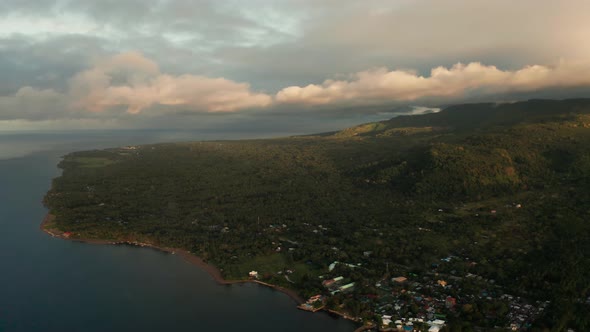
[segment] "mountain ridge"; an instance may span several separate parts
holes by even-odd
[[[590,114],[590,98],[576,98],[559,100],[545,99],[535,99],[506,103],[494,103],[490,102],[461,104],[447,106],[439,112],[415,115],[402,115],[386,120],[368,123],[338,131],[335,133],[350,132],[355,132],[355,128],[371,126],[379,128],[378,130],[370,130],[370,134],[374,134],[391,129],[407,127],[429,127],[446,128],[456,130],[462,130],[478,128],[488,128],[494,126],[501,126],[557,120],[559,116],[563,117],[569,114]],[[359,129],[358,133],[369,134]]]

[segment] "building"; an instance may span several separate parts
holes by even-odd
[[[391,279],[393,283],[394,282],[399,283],[403,283],[407,281],[407,278],[402,276],[394,278]]]
[[[322,285],[325,287],[329,287],[333,285],[335,283],[334,279],[328,279],[330,280],[326,280],[322,281]]]
[[[383,315],[382,318],[382,326],[387,327],[388,327],[391,322],[392,322],[391,318],[393,317],[389,315]]]
[[[318,295],[313,296],[308,299],[307,302],[308,303],[313,303],[319,301],[323,301],[323,296],[318,294]]]
[[[354,283],[350,283],[342,286],[337,289],[342,292],[346,291],[350,291],[353,290],[355,283],[353,282]]]
[[[438,319],[435,320],[427,322],[428,325],[430,325],[428,332],[438,332],[444,327],[445,323],[445,321]]]
[[[343,280],[344,278],[341,276],[335,278],[323,281],[322,284],[324,287],[328,288],[335,285],[337,283]]]
[[[249,276],[250,278],[254,278],[258,279],[259,276],[257,271],[251,271],[250,273],[249,271]]]

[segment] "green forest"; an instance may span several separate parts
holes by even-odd
[[[536,100],[502,104],[467,104],[448,107],[437,113],[397,117],[387,121],[365,124],[333,133],[260,140],[215,141],[157,144],[77,152],[65,156],[59,165],[64,174],[54,180],[44,202],[56,219],[52,226],[77,238],[134,241],[187,249],[221,269],[225,279],[247,279],[249,270],[257,270],[262,280],[296,290],[305,297],[320,294],[327,295],[327,307],[366,321],[379,321],[380,314],[391,314],[396,317],[443,315],[448,323],[445,331],[502,330],[516,322],[523,331],[590,331],[590,105],[590,99]],[[321,282],[340,275],[355,285],[353,291],[330,293]],[[540,309],[527,317],[511,298],[518,298]],[[424,298],[455,298],[458,304],[434,306]],[[388,281],[395,276],[407,277],[409,283],[401,286]],[[444,277],[452,286],[429,286]],[[437,307],[435,313],[425,307]]]

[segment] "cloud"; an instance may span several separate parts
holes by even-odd
[[[70,79],[67,95],[71,109],[81,109],[97,113],[124,106],[130,114],[140,113],[155,106],[168,106],[178,110],[198,112],[232,112],[248,109],[264,109],[270,106],[293,105],[313,106],[318,105],[330,105],[336,107],[343,105],[354,105],[365,106],[392,103],[411,102],[425,99],[443,102],[460,98],[485,97],[503,93],[526,92],[550,88],[566,88],[590,85],[590,62],[575,62],[562,60],[554,66],[531,65],[515,70],[504,70],[477,62],[466,64],[458,63],[449,68],[441,66],[432,69],[429,76],[423,76],[411,70],[389,70],[383,67],[354,73],[344,80],[329,79],[320,84],[311,84],[304,86],[291,86],[281,89],[273,96],[265,93],[253,92],[248,83],[240,83],[224,78],[213,78],[200,75],[173,75],[162,73],[156,63],[137,52],[126,52],[108,58],[97,60],[91,68],[79,72]]]
[[[68,95],[72,102],[71,107],[97,112],[119,106],[127,107],[127,112],[135,114],[155,105],[167,105],[178,106],[189,111],[214,112],[229,112],[251,108],[262,108],[271,104],[272,99],[268,94],[252,92],[248,83],[239,83],[223,78],[213,78],[197,75],[186,75],[175,76],[161,73],[156,63],[148,59],[139,53],[131,52],[114,56],[108,59],[98,61],[94,66],[75,75],[70,81]]]
[[[316,105],[337,104],[346,102],[356,104],[373,104],[387,102],[408,102],[427,98],[441,101],[463,97],[483,97],[502,93],[527,92],[550,88],[570,88],[590,85],[590,62],[561,62],[554,66],[532,65],[513,71],[500,69],[496,67],[474,62],[465,65],[460,63],[448,68],[440,66],[432,69],[429,76],[422,76],[412,71],[402,70],[394,70],[390,71],[385,68],[379,68],[356,73],[347,80],[327,80],[320,84],[312,84],[305,86],[289,86],[276,93],[276,101],[285,104],[295,104]]]
[[[0,120],[17,119],[43,120],[53,117],[61,117],[67,106],[67,101],[62,94],[52,89],[39,89],[25,85],[12,95],[4,96],[0,96]]]
[[[38,122],[37,127],[72,126],[77,123],[92,127],[127,128],[133,127],[144,128],[162,127],[179,128],[202,126],[213,128],[230,124],[238,129],[243,121],[271,128],[286,120],[282,125],[296,125],[292,119],[310,118],[299,123],[312,127],[311,123],[319,122],[318,128],[334,129],[327,124],[348,124],[402,114],[415,114],[438,111],[437,105],[468,101],[486,101],[529,93],[529,97],[559,97],[563,91],[579,91],[590,88],[590,61],[563,60],[553,65],[529,65],[512,71],[476,62],[454,65],[450,67],[440,66],[431,69],[429,75],[421,75],[416,71],[378,68],[362,71],[335,79],[329,79],[320,84],[294,85],[281,88],[274,94],[254,91],[249,84],[224,78],[190,74],[172,74],[163,72],[157,63],[138,52],[127,52],[116,55],[96,58],[91,64],[71,75],[67,83],[58,88],[25,85],[14,92],[0,97],[0,127],[15,127],[19,120]],[[218,113],[226,113],[222,118]]]
[[[408,113],[405,114],[415,115],[419,115],[433,113],[437,113],[441,111],[441,108],[432,107],[418,106],[413,106],[411,111]]]
[[[181,128],[239,128],[245,123],[259,130],[292,127],[301,132],[328,130],[413,111],[408,105],[438,106],[453,103],[534,98],[555,98],[589,96],[589,92],[590,26],[590,0],[504,0],[484,1],[462,0],[250,0],[199,0],[197,5],[191,0],[108,0],[1,0],[0,9],[0,129],[26,128],[129,128],[158,127]]]
[[[62,80],[71,75],[70,69],[80,69],[71,65],[71,53],[98,55],[136,50],[157,62],[164,72],[174,74],[199,73],[208,77],[223,77],[235,81],[247,81],[256,90],[275,92],[277,87],[318,83],[336,73],[354,73],[374,67],[412,68],[424,75],[434,66],[477,61],[513,70],[531,63],[551,63],[560,58],[587,58],[590,54],[590,44],[585,41],[590,33],[590,22],[586,14],[590,9],[590,2],[585,0],[504,0],[484,1],[462,0],[286,0],[282,1],[262,0],[199,0],[197,5],[187,0],[121,1],[67,0],[1,0],[0,5],[0,72],[9,74],[0,76],[0,94],[19,87],[33,83],[24,81],[24,75],[39,76],[38,72],[28,73],[41,65],[71,67],[56,72]],[[10,44],[3,48],[6,38],[25,40],[32,47],[13,53]],[[33,65],[14,66],[15,61],[31,58],[31,53],[38,54]],[[61,46],[52,47],[56,40],[64,40]],[[86,62],[88,57],[79,57],[76,62]],[[51,57],[59,60],[49,62],[43,59]]]
[[[462,0],[367,0],[363,1],[331,0],[288,0],[280,3],[285,8],[294,3],[299,8],[288,8],[294,12],[303,11],[306,17],[298,22],[300,37],[267,47],[233,47],[220,49],[216,53],[225,67],[231,69],[232,77],[250,80],[261,77],[265,80],[253,80],[251,84],[268,89],[277,86],[303,85],[309,83],[317,84],[337,73],[353,73],[375,67],[398,68],[411,68],[426,76],[431,68],[441,65],[450,66],[458,62],[468,63],[474,61],[496,65],[502,68],[514,70],[529,64],[543,64],[556,62],[559,58],[574,59],[587,59],[590,55],[590,44],[585,41],[590,33],[590,22],[586,15],[590,10],[590,1],[582,0],[557,1],[551,0],[504,0],[484,1]]]

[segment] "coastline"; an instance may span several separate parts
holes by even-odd
[[[56,219],[55,215],[47,213],[40,225],[40,230],[53,237],[65,240],[80,242],[88,244],[107,245],[128,245],[140,247],[145,247],[173,254],[178,254],[187,262],[200,268],[207,272],[218,285],[227,285],[245,283],[253,283],[270,288],[283,293],[290,297],[298,305],[306,302],[304,299],[294,291],[280,286],[270,284],[262,281],[246,279],[242,280],[228,280],[224,279],[219,269],[211,264],[206,263],[203,259],[184,249],[179,248],[161,247],[146,243],[123,241],[112,241],[93,239],[88,239],[65,236],[62,232],[61,234],[55,229],[46,227]]]

